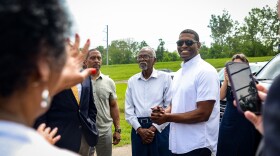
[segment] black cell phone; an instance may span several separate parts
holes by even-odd
[[[258,95],[258,91],[256,87],[256,82],[251,71],[249,64],[241,62],[229,62],[226,64],[226,68],[231,85],[232,89],[232,92],[237,105],[237,107],[240,112],[244,112],[248,110],[258,115],[261,114],[261,110],[262,104],[261,100]]]

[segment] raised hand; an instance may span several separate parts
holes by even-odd
[[[95,73],[97,71],[93,68],[89,68],[82,71],[83,62],[87,56],[90,44],[90,40],[88,39],[81,51],[79,47],[80,45],[80,38],[78,34],[75,35],[75,40],[73,44],[68,39],[66,47],[67,52],[67,58],[65,66],[63,68],[62,73],[58,82],[57,86],[51,94],[53,95],[64,89],[69,88],[79,83],[83,82],[84,79],[90,75]]]

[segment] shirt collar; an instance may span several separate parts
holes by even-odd
[[[184,68],[193,64],[197,62],[199,62],[197,61],[201,59],[201,58],[200,54],[198,54],[190,60],[186,62],[182,62],[181,65],[182,68]]]
[[[157,78],[158,76],[158,71],[154,68],[153,67],[153,72],[152,73],[148,79],[145,79],[142,73],[141,71],[138,78],[138,79],[147,80],[151,78]]]
[[[97,76],[96,80],[100,79],[104,79],[103,78],[105,75],[101,73],[101,70],[100,73],[98,77]]]

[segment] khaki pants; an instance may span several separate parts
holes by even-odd
[[[91,152],[90,156],[94,156],[94,154],[95,152],[97,156],[112,156],[112,135],[111,128],[109,132],[104,135],[100,136],[99,136],[97,145],[95,147],[91,147]]]
[[[80,148],[79,153],[81,156],[89,156],[90,152],[89,153],[90,147],[86,141],[84,136],[82,135]]]

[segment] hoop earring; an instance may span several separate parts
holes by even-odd
[[[52,98],[50,98],[48,89],[44,89],[42,93],[42,100],[40,104],[42,108],[47,108],[49,106],[50,102],[50,99]]]

